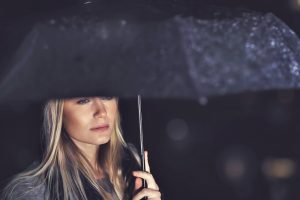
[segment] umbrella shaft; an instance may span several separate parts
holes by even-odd
[[[138,95],[138,103],[139,119],[139,127],[140,135],[139,133],[140,137],[140,151],[142,167],[142,171],[146,171],[145,166],[144,150],[143,139],[143,133],[142,122],[142,118],[141,101],[141,97],[142,96]],[[146,188],[147,186],[146,182],[143,178],[142,183],[142,188]],[[144,200],[148,199],[146,198],[146,197],[142,199]]]

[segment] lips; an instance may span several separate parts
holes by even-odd
[[[94,131],[98,131],[105,130],[109,128],[109,125],[107,124],[102,124],[104,125],[100,125],[92,128],[90,130]]]

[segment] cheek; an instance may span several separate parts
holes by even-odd
[[[115,122],[117,115],[117,113],[118,109],[116,104],[112,105],[110,108],[110,113],[109,111],[110,115],[109,117],[113,122],[114,123]]]
[[[80,136],[80,135],[85,133],[88,128],[88,117],[86,116],[82,113],[65,113],[63,121],[63,125],[65,129],[70,136]]]

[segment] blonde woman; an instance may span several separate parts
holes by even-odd
[[[46,103],[44,109],[44,120],[43,131],[45,142],[45,152],[42,161],[28,170],[18,175],[8,184],[3,193],[2,199],[7,200],[26,200],[30,199],[35,200],[98,200],[96,199],[119,200],[127,199],[138,200],[146,196],[149,200],[161,200],[161,195],[158,186],[150,172],[148,161],[148,153],[145,151],[146,172],[130,170],[139,161],[135,150],[124,141],[120,127],[120,118],[118,108],[118,99],[111,97],[79,97],[77,98],[61,99],[51,100]],[[142,179],[146,180],[148,187],[141,190]]]

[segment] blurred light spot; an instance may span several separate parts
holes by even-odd
[[[244,176],[246,169],[245,163],[244,163],[242,159],[233,158],[235,159],[230,158],[232,159],[227,160],[227,162],[225,164],[225,174],[229,179],[236,180],[240,179]]]
[[[186,122],[184,120],[180,119],[173,119],[169,121],[166,126],[166,130],[169,137],[171,139],[175,141],[179,141],[185,139],[187,137],[188,133],[188,126]]]
[[[235,184],[238,184],[243,181],[252,178],[256,170],[255,166],[256,164],[256,160],[253,152],[250,150],[244,147],[233,147],[235,148],[230,148],[225,150],[222,152],[217,166],[219,169],[220,174],[223,179],[227,182]]]
[[[271,179],[286,179],[291,177],[295,174],[297,166],[294,160],[293,160],[286,158],[275,158],[273,159],[268,159],[264,160],[262,168],[264,175]]]
[[[207,105],[208,101],[208,98],[206,97],[200,97],[198,100],[199,104],[203,106]]]
[[[300,11],[300,0],[290,0],[289,3],[290,1],[290,6],[292,10],[296,11]]]

